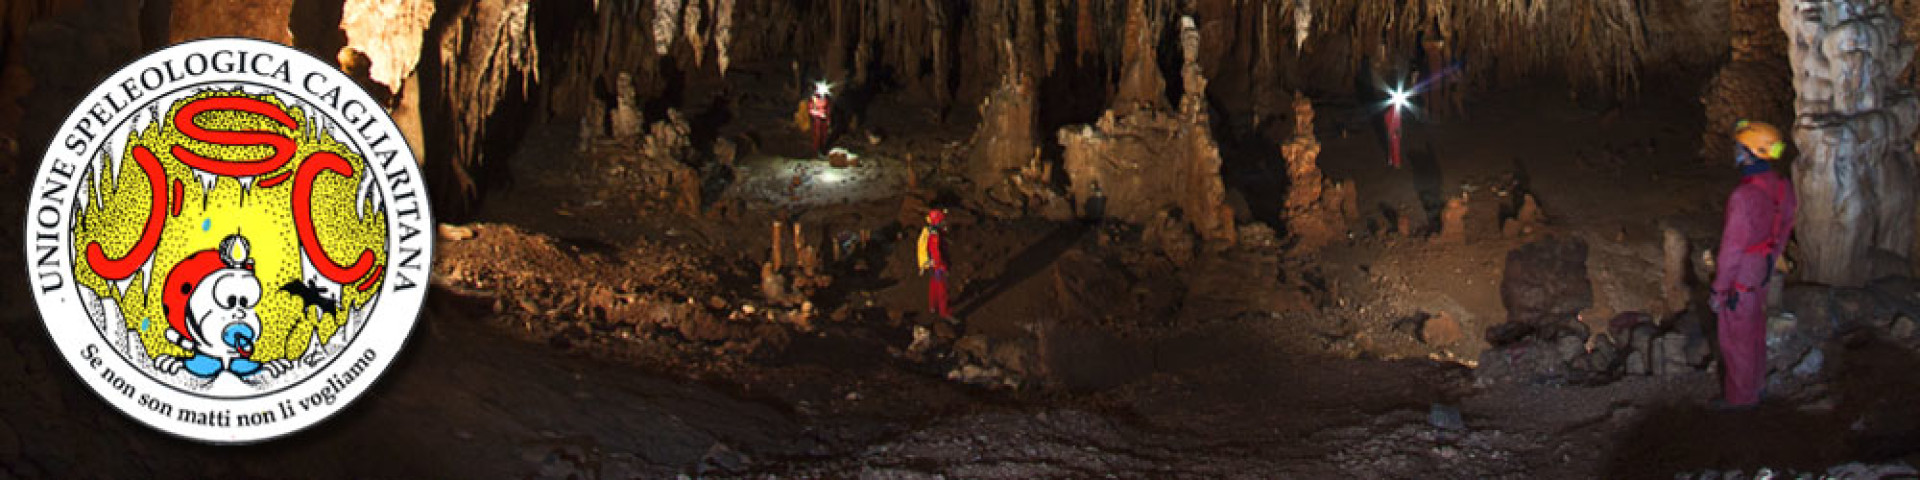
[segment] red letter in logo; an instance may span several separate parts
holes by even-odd
[[[177,144],[170,149],[173,156],[191,167],[217,175],[233,177],[245,177],[265,174],[281,168],[295,153],[297,146],[292,139],[270,131],[260,130],[230,131],[213,131],[202,128],[192,121],[198,114],[210,111],[241,111],[265,116],[291,129],[299,127],[294,119],[279,108],[264,101],[243,97],[209,97],[193,101],[181,107],[173,119],[175,127],[185,135],[196,140],[220,145],[235,146],[266,145],[275,151],[269,157],[249,160],[213,159],[198,155]]]
[[[351,265],[343,267],[327,256],[315,230],[311,209],[313,183],[322,172],[330,172],[349,177],[354,173],[352,167],[345,160],[330,152],[318,152],[306,158],[300,165],[295,173],[292,198],[292,210],[295,226],[301,246],[321,275],[332,281],[344,284],[353,282],[367,275],[375,260],[372,250],[363,250]]]
[[[127,254],[119,258],[109,258],[98,242],[89,243],[85,252],[88,264],[95,273],[108,280],[120,280],[128,278],[146,262],[156,248],[164,226],[168,200],[165,184],[166,176],[159,162],[148,149],[137,145],[133,150],[137,164],[148,178],[152,200],[148,218],[143,228],[140,238]]]

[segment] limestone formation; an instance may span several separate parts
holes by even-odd
[[[714,43],[716,50],[716,62],[722,77],[728,72],[731,61],[730,54],[730,45],[732,41],[732,32],[733,16],[735,0],[716,0]]]
[[[1169,208],[1178,209],[1179,215],[1206,244],[1217,246],[1232,245],[1236,239],[1233,213],[1226,203],[1226,191],[1220,175],[1221,157],[1213,138],[1204,90],[1206,79],[1197,65],[1198,33],[1192,21],[1182,21],[1180,35],[1185,63],[1182,73],[1185,87],[1177,109],[1169,109],[1162,98],[1165,83],[1154,66],[1156,55],[1152,47],[1159,22],[1148,19],[1143,0],[1130,1],[1124,73],[1114,104],[1094,125],[1068,125],[1057,132],[1065,151],[1063,166],[1071,182],[1072,196],[1083,203],[1095,197],[1096,184],[1104,200],[1104,216],[1144,225]]]
[[[347,46],[365,54],[370,59],[369,72],[372,80],[384,86],[391,92],[399,92],[403,81],[413,75],[421,57],[425,34],[435,13],[434,1],[426,0],[346,0],[342,8],[341,30],[346,34]]]
[[[644,119],[640,111],[640,107],[633,84],[633,80],[630,74],[623,72],[617,78],[615,104],[610,114],[609,122],[612,136],[616,138],[631,139],[637,138],[644,134]]]
[[[652,24],[652,35],[656,55],[665,56],[670,52],[673,43],[680,18],[681,0],[654,0],[654,18]]]
[[[1796,232],[1805,280],[1834,285],[1859,285],[1870,279],[1869,256],[1875,249],[1904,255],[1914,246],[1915,162],[1912,137],[1920,120],[1920,101],[1900,84],[1898,77],[1913,57],[1914,47],[1901,37],[1901,22],[1882,0],[1780,0],[1779,23],[1787,33],[1796,96],[1793,140],[1802,155],[1793,162],[1793,178],[1801,201]]]
[[[534,26],[529,14],[530,0],[477,0],[463,5],[448,17],[454,19],[438,39],[429,39],[438,50],[440,81],[432,93],[423,93],[431,105],[423,109],[423,116],[438,119],[428,130],[428,137],[449,139],[447,148],[429,150],[437,157],[443,149],[448,152],[436,162],[449,173],[456,187],[434,189],[436,199],[456,198],[469,199],[480,195],[478,182],[468,170],[485,162],[492,156],[508,154],[482,148],[490,126],[488,121],[506,102],[510,89],[525,93],[538,79],[539,56]],[[429,168],[428,174],[432,176],[437,169]],[[458,205],[465,202],[437,202]],[[513,100],[524,103],[525,97]]]
[[[1456,196],[1448,200],[1441,214],[1441,227],[1437,241],[1441,243],[1456,244],[1464,244],[1467,240],[1467,227],[1466,218],[1469,212],[1466,198],[1462,196]]]
[[[1037,85],[1032,75],[1025,71],[1022,62],[1008,61],[1001,83],[983,100],[979,108],[982,122],[973,139],[973,147],[970,159],[971,177],[976,183],[985,186],[995,186],[1004,183],[1009,175],[1025,165],[1038,144],[1038,110]],[[1006,52],[1016,51],[1011,40],[1001,44]]]
[[[1342,237],[1348,223],[1357,215],[1356,192],[1350,183],[1325,179],[1316,161],[1322,147],[1313,134],[1313,111],[1311,102],[1304,94],[1296,93],[1294,103],[1294,137],[1281,146],[1281,153],[1286,162],[1289,184],[1283,214],[1289,232],[1296,240],[1294,248],[1303,251],[1312,251]]]
[[[1687,240],[1682,233],[1671,227],[1665,227],[1663,231],[1663,287],[1664,311],[1658,312],[1663,316],[1674,315],[1688,308],[1690,300],[1690,289],[1686,282],[1689,249]]]
[[[288,24],[295,2],[291,0],[272,0],[239,2],[227,0],[175,0],[170,3],[173,13],[170,17],[168,40],[173,43],[203,38],[231,36],[242,36],[277,42],[283,44],[294,44],[294,39]]]

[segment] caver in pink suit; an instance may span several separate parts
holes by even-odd
[[[1729,199],[1714,281],[1712,306],[1718,315],[1718,336],[1724,368],[1723,387],[1724,402],[1731,407],[1758,404],[1767,373],[1766,348],[1766,282],[1791,233],[1797,202],[1792,185],[1769,167],[1768,162],[1754,159],[1742,167],[1743,178]]]

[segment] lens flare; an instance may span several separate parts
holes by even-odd
[[[1410,107],[1410,100],[1414,93],[1413,91],[1399,87],[1389,88],[1387,92],[1389,96],[1388,105],[1393,108],[1400,109],[1405,109]]]

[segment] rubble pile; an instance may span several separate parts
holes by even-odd
[[[1491,330],[1488,339],[1495,347],[1482,352],[1475,375],[1478,384],[1593,385],[1609,383],[1626,376],[1668,376],[1698,372],[1710,365],[1713,339],[1687,329],[1655,323],[1650,315],[1638,312],[1627,312],[1614,317],[1605,331],[1589,334],[1577,321],[1568,325],[1576,328],[1535,330],[1522,326],[1523,332],[1501,331],[1510,338],[1497,338]],[[1508,323],[1495,328],[1512,328],[1521,324]]]
[[[957,365],[946,374],[948,379],[968,384],[993,388],[1019,388],[1033,381],[1038,381],[1047,376],[1040,350],[1042,340],[1035,331],[1035,335],[996,340],[981,334],[968,335],[955,341],[952,347],[952,355]]]
[[[1486,429],[1471,429],[1458,418],[1458,414],[1422,416],[1415,412],[1401,411],[1382,415],[1371,425],[1352,426],[1314,434],[1316,444],[1343,446],[1326,458],[1345,474],[1360,478],[1408,478],[1431,477],[1472,478],[1500,478],[1525,475],[1527,469],[1522,460],[1524,454],[1539,448],[1542,439],[1529,435]],[[1436,406],[1436,411],[1447,408]]]
[[[1508,322],[1487,328],[1486,339],[1493,347],[1481,353],[1476,381],[1485,384],[1512,383],[1539,384],[1595,384],[1611,382],[1625,375],[1671,375],[1697,371],[1708,365],[1712,340],[1695,327],[1701,321],[1692,317],[1659,318],[1651,314],[1631,311],[1596,320],[1604,327],[1596,333],[1580,313],[1593,305],[1593,292],[1586,265],[1588,245],[1578,238],[1550,237],[1510,251],[1501,287],[1502,299],[1508,310]]]
[[[1888,463],[1868,463],[1854,462],[1831,467],[1823,471],[1802,471],[1761,467],[1753,470],[1751,476],[1741,469],[1725,470],[1704,470],[1693,472],[1684,472],[1673,475],[1676,480],[1728,480],[1794,478],[1847,479],[1880,479],[1913,478],[1920,475],[1920,471],[1902,461],[1895,461]]]
[[[1885,277],[1862,287],[1830,287],[1814,285],[1790,285],[1784,289],[1780,314],[1770,316],[1767,331],[1769,382],[1774,391],[1824,381],[1825,365],[1844,354],[1845,337],[1862,333],[1878,336],[1908,349],[1920,350],[1920,337],[1915,320],[1920,317],[1920,282],[1908,277]]]
[[[789,341],[791,330],[802,330],[817,314],[809,302],[786,307],[738,303],[725,298],[717,276],[689,247],[642,243],[614,254],[586,251],[508,225],[478,224],[463,226],[440,226],[441,245],[433,282],[455,293],[490,301],[496,320],[514,330],[561,348],[576,348],[595,343],[649,341],[703,348],[728,356],[764,355],[780,351]]]

